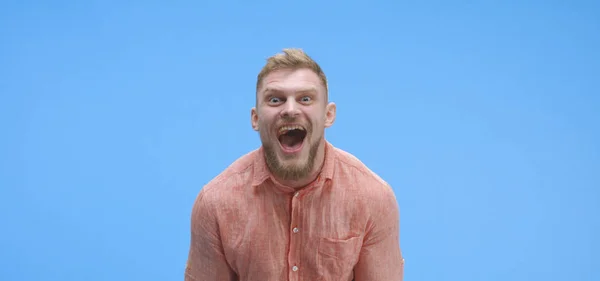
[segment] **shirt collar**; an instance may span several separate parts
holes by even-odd
[[[274,183],[276,182],[269,170],[266,162],[264,152],[264,148],[261,146],[257,151],[254,158],[253,169],[253,175],[252,186],[258,186],[262,184],[269,179]],[[324,163],[318,176],[316,181],[331,180],[333,177],[335,165],[335,153],[333,145],[327,141],[325,141],[325,158]],[[288,190],[293,192],[293,189]]]

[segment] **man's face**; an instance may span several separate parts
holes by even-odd
[[[267,164],[272,172],[279,178],[283,180],[298,180],[308,175],[313,169],[319,148],[323,145],[324,129],[332,125],[335,118],[335,104],[327,102],[327,96],[325,87],[316,73],[308,69],[280,69],[265,76],[257,92],[257,107],[252,109],[251,116],[253,128],[259,132],[262,144],[265,152]]]

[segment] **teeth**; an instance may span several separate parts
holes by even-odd
[[[304,128],[298,125],[293,125],[291,126],[284,126],[279,129],[279,134],[281,134],[287,131],[296,130],[294,129],[304,130]]]

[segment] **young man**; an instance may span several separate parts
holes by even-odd
[[[352,155],[335,147],[324,138],[324,130],[333,124],[336,116],[336,105],[328,101],[328,87],[326,77],[319,65],[300,49],[285,49],[283,53],[270,57],[258,77],[256,89],[256,105],[251,111],[251,127],[258,132],[262,143],[261,147],[241,157],[202,188],[193,206],[191,222],[191,242],[185,273],[185,281],[233,280],[246,281],[320,280],[399,281],[403,280],[404,262],[399,243],[399,212],[395,195],[389,185]]]

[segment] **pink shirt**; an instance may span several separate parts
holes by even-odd
[[[191,244],[185,272],[185,281],[239,280],[244,281],[281,281],[286,280],[327,281],[403,281],[404,262],[399,243],[399,211],[395,195],[389,185],[352,155],[327,143],[324,166],[319,177],[311,184],[299,190],[283,186],[273,181],[265,163],[262,147],[243,156],[202,188],[193,206],[191,225]]]

